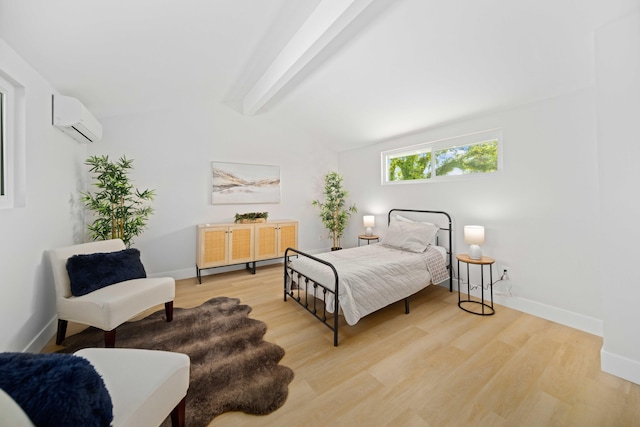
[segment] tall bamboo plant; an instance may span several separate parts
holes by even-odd
[[[142,191],[134,189],[127,174],[132,168],[133,161],[123,156],[116,162],[110,161],[108,156],[91,156],[84,163],[89,166],[96,182],[94,184],[99,190],[92,194],[90,192],[82,193],[82,200],[87,208],[92,211],[96,217],[92,224],[87,225],[93,240],[103,240],[120,238],[129,248],[134,237],[140,235],[146,226],[147,221],[153,210],[149,203],[155,197],[155,191],[147,189]]]
[[[325,179],[324,194],[325,198],[324,202],[317,200],[313,200],[312,204],[320,208],[320,217],[326,228],[330,231],[333,241],[333,249],[340,249],[340,239],[343,234],[350,216],[357,211],[355,204],[345,208],[348,191],[342,187],[343,177],[336,172],[331,171],[325,175]]]

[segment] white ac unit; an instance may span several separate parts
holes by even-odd
[[[85,107],[78,99],[68,96],[52,95],[52,124],[79,142],[96,142],[100,140],[102,136],[102,126],[98,121]]]

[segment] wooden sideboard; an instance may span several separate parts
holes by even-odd
[[[259,223],[242,224],[234,223],[214,223],[197,225],[197,254],[196,267],[198,280],[201,284],[201,271],[205,269],[240,264],[245,264],[247,269],[254,275],[256,261],[268,260],[283,257],[285,250],[289,247],[297,248],[298,238],[298,222],[291,220],[275,220]]]

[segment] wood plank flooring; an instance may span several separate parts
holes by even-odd
[[[283,301],[281,264],[258,267],[256,276],[243,271],[205,276],[200,286],[195,278],[176,283],[176,307],[193,307],[215,296],[236,297],[253,308],[251,316],[267,323],[266,339],[283,347],[286,353],[281,363],[295,371],[286,404],[268,416],[255,416],[236,412],[223,414],[212,421],[211,426],[523,426],[640,426],[640,386],[602,372],[599,367],[602,338],[497,305],[495,316],[481,317],[467,313],[457,308],[457,293],[432,285],[411,298],[411,314],[404,314],[404,304],[399,302],[364,318],[356,326],[347,326],[342,319],[339,347],[332,346],[332,332],[293,301]],[[81,330],[77,325],[70,325],[70,334]],[[55,351],[53,340],[44,351]]]

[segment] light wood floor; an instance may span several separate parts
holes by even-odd
[[[259,267],[255,276],[242,271],[206,276],[200,286],[195,279],[177,281],[176,307],[193,307],[215,296],[237,297],[253,308],[251,316],[267,323],[266,339],[283,347],[287,353],[280,363],[293,369],[296,375],[289,387],[289,397],[281,408],[268,416],[254,416],[236,412],[223,414],[212,421],[211,426],[467,426],[640,426],[640,386],[602,372],[599,367],[602,338],[497,305],[495,316],[481,317],[466,313],[457,307],[457,294],[433,285],[411,297],[411,314],[405,315],[402,301],[362,319],[356,326],[342,326],[339,347],[332,346],[332,332],[293,301],[283,302],[281,265]],[[53,342],[46,350],[56,350]]]

